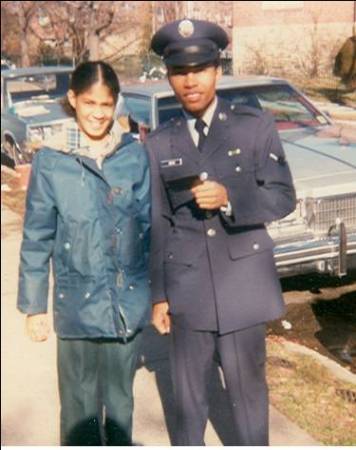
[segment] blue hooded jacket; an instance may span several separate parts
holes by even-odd
[[[148,164],[145,149],[137,142],[125,143],[122,139],[120,144],[104,159],[100,170],[94,159],[88,158],[83,151],[64,151],[48,147],[43,148],[34,156],[30,183],[28,191],[19,276],[18,309],[25,314],[47,313],[48,304],[50,260],[53,264],[54,285],[53,296],[54,328],[60,338],[129,338],[148,323],[150,308],[150,294],[148,272],[149,235],[150,221],[150,188]]]

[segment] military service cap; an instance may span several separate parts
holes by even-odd
[[[167,66],[192,67],[210,63],[219,59],[219,51],[225,49],[228,44],[228,37],[225,31],[221,27],[214,23],[200,20],[190,20],[186,19],[169,23],[158,30],[153,37],[151,43],[151,47],[157,54],[161,56]]]

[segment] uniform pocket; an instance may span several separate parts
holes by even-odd
[[[228,235],[227,239],[228,247],[230,258],[234,260],[262,252],[266,250],[270,250],[275,246],[273,241],[265,229],[261,228],[256,230],[240,232],[233,234]]]

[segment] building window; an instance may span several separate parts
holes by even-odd
[[[298,9],[302,9],[304,6],[304,1],[262,1],[262,9],[265,10],[283,10]]]

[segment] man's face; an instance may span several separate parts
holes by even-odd
[[[186,111],[197,117],[201,117],[215,97],[216,88],[216,84],[221,75],[221,67],[210,66],[204,65],[205,66],[189,67],[172,67],[168,68],[168,80],[178,100]]]

